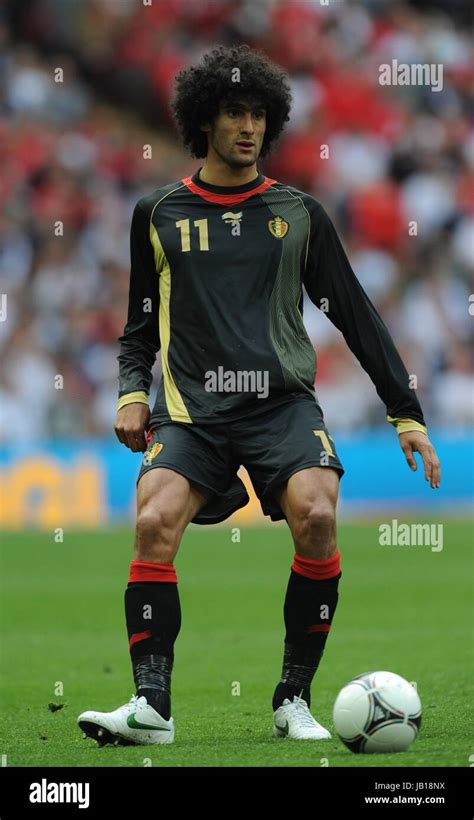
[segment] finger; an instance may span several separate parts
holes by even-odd
[[[120,443],[126,445],[124,446],[128,446],[128,441],[127,443],[126,437],[123,430],[120,428],[114,427],[114,431]]]
[[[417,465],[416,460],[414,456],[412,448],[408,445],[403,448],[403,449],[407,462],[409,466],[413,471],[417,471]]]
[[[127,438],[128,446],[132,452],[140,452],[141,448],[141,444],[139,434],[133,431],[129,431],[127,434]]]
[[[439,460],[434,452],[433,454],[432,459],[432,465],[431,488],[439,488],[441,480],[441,468]]]
[[[420,446],[419,451],[423,462],[424,468],[424,473],[426,481],[432,481],[432,448],[428,446]]]
[[[147,448],[147,444],[144,429],[139,429],[141,430],[135,432],[135,439],[137,446],[137,451],[145,452]]]

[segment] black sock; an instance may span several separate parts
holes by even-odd
[[[300,696],[311,706],[311,684],[322,657],[338,599],[338,583],[342,574],[339,570],[336,576],[322,580],[315,580],[296,572],[292,568],[285,598],[284,615],[286,630],[281,678],[275,689],[272,702],[273,710],[277,709],[287,697],[291,702],[294,696]]]
[[[173,666],[173,659],[160,655],[142,655],[133,661],[133,670],[137,696],[145,696],[148,702],[165,720],[169,720],[171,713],[171,674]]]
[[[144,582],[130,582],[125,592],[125,608],[127,628],[136,692],[138,696],[145,695],[147,702],[155,708],[164,719],[168,720],[171,713],[171,676],[174,659],[174,644],[181,627],[181,611],[177,584],[163,581],[148,581]]]

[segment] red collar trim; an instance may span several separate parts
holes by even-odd
[[[258,186],[248,191],[242,193],[228,194],[220,194],[203,189],[192,181],[192,175],[181,180],[188,188],[193,193],[208,201],[223,205],[239,204],[248,198],[256,194],[260,194],[277,181],[267,177],[264,178],[264,182]]]

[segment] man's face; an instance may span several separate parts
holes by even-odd
[[[203,128],[208,134],[209,144],[219,157],[232,168],[247,167],[255,163],[260,153],[264,137],[266,124],[266,113],[261,104],[240,102],[230,103],[224,102],[220,104],[219,112],[212,125]]]

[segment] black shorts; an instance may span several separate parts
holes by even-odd
[[[253,416],[226,423],[207,424],[164,422],[150,429],[147,435],[148,444],[137,481],[149,470],[159,467],[169,468],[184,476],[194,483],[211,491],[213,495],[192,522],[202,524],[218,523],[248,503],[249,499],[245,486],[236,473],[242,464],[247,470],[264,514],[276,521],[285,517],[274,495],[275,489],[286,482],[294,473],[309,467],[332,467],[342,477],[344,469],[337,455],[334,443],[325,426],[322,410],[313,399],[295,399]]]

